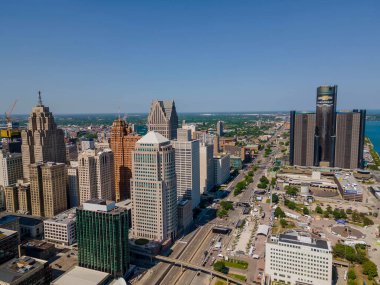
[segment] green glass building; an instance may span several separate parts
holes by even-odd
[[[115,277],[123,277],[128,270],[129,266],[128,229],[128,214],[127,209],[116,207],[114,202],[97,199],[91,199],[78,208],[77,213],[77,231],[78,253],[79,266],[109,273]]]

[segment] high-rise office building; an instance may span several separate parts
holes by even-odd
[[[79,185],[78,161],[70,161],[70,166],[68,166],[67,171],[67,178],[68,192],[68,196],[69,208],[75,207],[79,206],[80,202]]]
[[[192,208],[196,208],[200,202],[200,164],[199,141],[191,139],[191,130],[178,129],[177,136],[178,134],[178,139],[172,141],[172,145],[175,150],[175,164],[177,187],[177,197],[178,201],[186,199],[192,202]]]
[[[29,167],[30,165],[37,162],[44,162],[49,161],[53,162],[66,163],[66,151],[64,139],[64,132],[60,129],[57,128],[54,118],[48,107],[43,105],[40,93],[38,105],[33,108],[28,120],[27,130],[23,130],[21,135],[22,137],[22,152],[23,172],[24,178],[30,178]]]
[[[350,169],[359,168],[364,168],[363,155],[365,132],[365,125],[366,111],[364,110],[359,111],[355,110],[352,112],[341,112],[337,113],[336,122],[336,139],[335,162],[335,166],[338,167]]]
[[[133,161],[131,185],[131,197],[133,210],[132,221],[132,233],[134,238],[144,238],[157,241],[174,240],[177,232],[177,196],[175,166],[175,152],[169,140],[158,132],[150,131],[136,143],[135,150],[133,153]]]
[[[168,139],[172,140],[177,138],[178,118],[174,101],[156,101],[158,100],[152,102],[149,115],[148,116],[148,130],[157,132]]]
[[[213,162],[214,164],[213,153],[213,144],[209,145],[202,143],[200,145],[200,152],[199,150],[200,158],[200,193],[202,194],[205,192],[209,191],[215,186],[214,177],[214,167]]]
[[[316,113],[297,113],[291,110],[290,117],[290,150],[289,161],[291,165],[312,166],[336,167],[347,168],[364,168],[364,162],[363,157],[366,110],[355,110],[351,112],[336,112],[337,96],[337,86],[322,86],[317,88],[317,100]]]
[[[132,128],[127,125],[126,121],[121,119],[117,119],[113,122],[111,132],[110,147],[114,154],[115,183],[115,197],[116,202],[130,198],[130,180],[132,176],[132,151],[134,150],[136,142],[141,138],[141,136],[132,134]]]
[[[114,190],[114,156],[111,149],[105,149],[102,151],[88,149],[80,154],[78,160],[79,186],[79,193],[80,199],[79,203],[81,204],[93,198],[113,200],[115,195]]]
[[[66,157],[67,163],[70,163],[72,161],[77,161],[78,157],[78,152],[77,145],[74,143],[68,143],[70,144],[66,144]]]
[[[305,235],[302,235],[296,231],[269,237],[265,249],[265,273],[270,281],[269,283],[276,282],[283,284],[313,284],[328,285],[332,284],[332,250],[330,242]]]
[[[222,137],[224,133],[224,122],[222,121],[218,121],[216,125],[216,134],[220,137]]]
[[[32,209],[32,214],[37,216],[52,217],[66,210],[67,208],[67,200],[66,185],[67,181],[66,172],[66,165],[62,163],[46,162],[48,163],[35,163],[30,166],[30,186]]]
[[[316,111],[315,145],[316,152],[315,153],[315,166],[333,166],[334,164],[335,139],[336,121],[337,88],[336,84],[335,86],[321,86],[317,88]]]
[[[30,183],[24,182],[21,178],[17,183],[7,186],[4,191],[5,192],[6,208],[7,212],[27,214],[31,214],[31,200],[30,187]]]
[[[23,176],[22,163],[22,157],[21,153],[4,153],[0,151],[0,186],[8,186],[13,184],[17,182],[17,180],[22,178]]]
[[[295,165],[310,166],[314,166],[314,161],[315,121],[315,113],[297,113],[293,110],[290,115],[291,126],[290,133],[290,164]]]
[[[78,261],[80,266],[105,272],[112,274],[114,278],[123,277],[128,270],[129,266],[128,227],[128,209],[121,207],[116,207],[114,202],[97,199],[92,199],[84,203],[77,209],[76,213],[78,254]]]

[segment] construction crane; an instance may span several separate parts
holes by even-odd
[[[20,136],[20,132],[18,124],[12,122],[11,115],[16,105],[18,100],[15,100],[13,104],[12,104],[7,112],[5,112],[6,128],[7,129],[1,129],[0,136],[3,138],[10,138],[8,139],[19,138]]]

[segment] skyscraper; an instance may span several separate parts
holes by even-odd
[[[178,139],[172,141],[173,148],[175,149],[175,163],[177,187],[177,195],[178,201],[185,199],[190,200],[192,204],[192,208],[196,208],[200,202],[200,165],[199,140],[191,140],[191,130],[178,129]]]
[[[64,134],[62,130],[57,128],[52,114],[49,110],[49,107],[44,106],[41,99],[41,95],[39,92],[39,103],[33,108],[28,120],[27,130],[23,130],[21,135],[22,137],[22,150],[23,172],[24,178],[30,178],[29,165],[37,162],[47,162],[45,161],[53,162],[66,163],[66,149],[64,139]]]
[[[130,199],[130,180],[132,176],[132,151],[134,150],[136,142],[141,138],[141,136],[132,134],[132,130],[123,119],[117,119],[113,122],[111,132],[110,147],[114,154],[115,183],[115,192],[116,202],[126,199]]]
[[[216,125],[216,134],[220,137],[222,137],[224,133],[224,122],[222,121],[218,121]]]
[[[334,164],[335,139],[336,121],[337,88],[336,84],[335,86],[321,86],[317,88],[316,111],[315,145],[316,150],[315,163],[316,166],[333,166]]]
[[[341,112],[337,113],[336,124],[336,139],[335,162],[335,166],[349,169],[360,168],[364,167],[363,160],[363,150],[365,134],[365,124],[366,114],[365,110],[359,111],[355,110],[351,112]]]
[[[66,185],[67,181],[66,172],[66,165],[63,163],[56,163],[52,162],[42,163],[41,162],[30,165],[30,187],[32,210],[32,214],[37,216],[52,217],[67,209],[67,200]]]
[[[213,156],[213,146],[214,145],[210,144],[201,143],[200,146],[200,152],[199,150],[200,156],[200,192],[201,194],[205,192],[209,191],[215,186],[214,177],[214,164],[213,166],[214,161]]]
[[[315,126],[315,113],[297,113],[293,110],[290,115],[291,126],[290,133],[290,164],[306,166],[314,166],[314,144],[315,136],[314,138]]]
[[[76,161],[70,161],[70,166],[68,166],[67,171],[67,176],[68,194],[68,198],[69,206],[70,208],[79,206],[80,202],[79,187],[79,179],[78,166],[78,162]]]
[[[333,86],[320,86],[317,90],[317,100],[316,113],[297,113],[291,110],[290,117],[290,150],[289,161],[291,165],[312,166],[320,166],[350,168],[364,167],[363,155],[364,145],[365,126],[366,114],[365,110],[355,110],[351,112],[336,112],[337,96],[337,85]]]
[[[113,200],[115,195],[114,190],[115,186],[114,181],[114,156],[111,149],[105,149],[102,151],[87,149],[79,155],[78,162],[79,184],[79,193],[80,199],[79,203],[81,204],[93,198]]]
[[[121,207],[116,207],[115,202],[96,199],[91,199],[78,208],[76,212],[78,253],[78,258],[79,266],[110,273],[116,278],[123,277],[128,270],[129,266],[128,230],[128,209]]]
[[[157,132],[168,139],[172,140],[177,138],[178,118],[174,101],[156,101],[158,100],[152,102],[149,115],[148,116],[148,130]]]
[[[133,161],[131,185],[131,195],[133,211],[132,220],[132,233],[134,238],[144,238],[157,241],[174,240],[177,232],[177,196],[175,166],[175,152],[169,140],[158,132],[150,131],[136,143],[135,150],[133,153]]]

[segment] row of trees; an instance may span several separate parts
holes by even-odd
[[[253,182],[253,178],[254,174],[257,169],[257,166],[253,166],[252,170],[250,170],[243,180],[237,183],[233,192],[234,196],[236,196],[240,194],[244,190],[248,187],[247,186]]]
[[[324,212],[323,209],[319,206],[317,206],[315,210],[317,213],[323,215],[323,217],[328,218],[332,216],[333,216],[335,220],[342,219],[347,219],[349,214],[350,216],[351,214],[351,220],[356,223],[360,223],[364,225],[365,226],[372,225],[374,224],[373,220],[368,217],[367,217],[365,213],[359,213],[358,211],[350,209],[345,210],[343,209],[339,209],[335,208],[334,211],[331,206],[327,206],[326,210]]]
[[[217,216],[220,218],[223,218],[228,216],[228,211],[234,209],[233,207],[233,203],[230,201],[222,201],[221,200],[220,207],[217,212]]]

